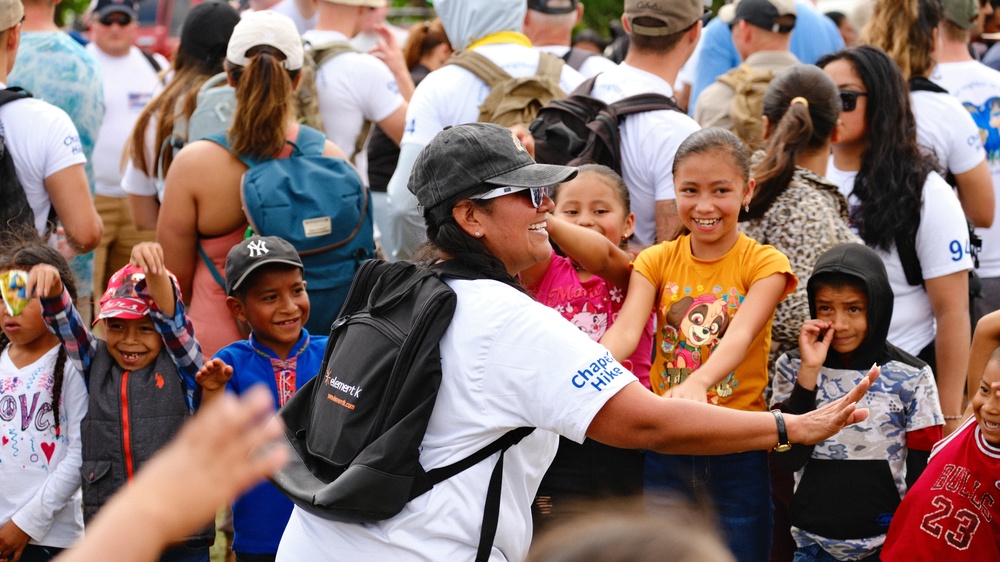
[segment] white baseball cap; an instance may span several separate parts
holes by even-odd
[[[285,69],[291,71],[302,69],[304,57],[302,40],[293,21],[285,15],[267,10],[249,13],[235,26],[228,44],[226,59],[234,65],[245,66],[250,62],[246,53],[254,47],[266,45],[273,47],[286,56],[282,64]]]

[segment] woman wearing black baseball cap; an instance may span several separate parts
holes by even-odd
[[[531,540],[530,506],[541,478],[555,455],[559,434],[579,442],[588,437],[613,446],[693,454],[717,454],[768,448],[789,442],[816,443],[867,415],[854,407],[869,385],[867,380],[834,405],[803,416],[787,416],[780,425],[772,414],[735,411],[692,401],[663,399],[645,388],[603,348],[551,310],[528,296],[515,278],[519,271],[551,255],[545,219],[554,206],[545,188],[575,177],[576,168],[537,164],[510,130],[496,125],[477,123],[451,127],[439,133],[417,157],[408,186],[423,208],[429,242],[420,252],[430,262],[449,261],[446,281],[458,296],[455,314],[440,343],[443,379],[421,447],[420,464],[428,470],[462,459],[517,427],[539,427],[504,454],[498,528],[493,542],[478,550],[486,489],[496,456],[444,481],[406,505],[395,518],[363,525],[325,520],[296,507],[283,537],[276,560],[356,560],[362,553],[378,559],[473,560],[479,551],[493,559],[524,560]]]

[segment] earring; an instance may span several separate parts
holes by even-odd
[[[748,203],[744,205],[744,211],[748,213],[750,209],[749,210],[749,205]]]
[[[474,236],[477,238],[481,237],[481,233],[477,231],[477,232],[474,233]]]

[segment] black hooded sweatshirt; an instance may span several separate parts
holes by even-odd
[[[816,318],[816,292],[833,273],[861,279],[868,298],[868,333],[866,339],[846,358],[831,348],[824,363],[827,369],[866,371],[874,364],[883,365],[893,360],[922,370],[926,363],[890,344],[886,339],[892,314],[894,296],[881,258],[869,248],[861,244],[841,244],[826,252],[818,258],[807,286],[807,291],[811,317]],[[860,483],[873,483],[891,477],[887,464],[879,463],[868,465],[868,461],[829,461],[809,462],[814,446],[794,445],[791,451],[774,454],[780,468],[794,472],[809,464],[806,471],[823,473],[818,479],[816,474],[809,480],[822,482],[829,494],[853,495],[858,492]],[[899,499],[894,487],[876,487],[890,491],[877,513],[872,513],[868,523],[863,513],[830,514],[820,506],[800,506],[797,510],[793,499],[791,516],[793,525],[830,538],[855,538],[885,533],[879,517],[892,512]],[[807,390],[796,383],[787,401],[775,406],[784,412],[795,414],[805,413],[816,408],[816,390]],[[908,449],[906,461],[908,485],[912,485],[925,467],[930,452]],[[788,352],[788,357],[800,359],[798,349]],[[828,525],[834,519],[842,519],[846,525]],[[795,495],[803,491],[804,473]],[[814,520],[809,513],[823,514]]]

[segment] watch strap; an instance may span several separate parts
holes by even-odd
[[[776,452],[785,452],[791,449],[791,444],[788,438],[786,427],[782,412],[779,410],[775,409],[771,411],[776,421],[778,437],[778,444],[772,449]]]

